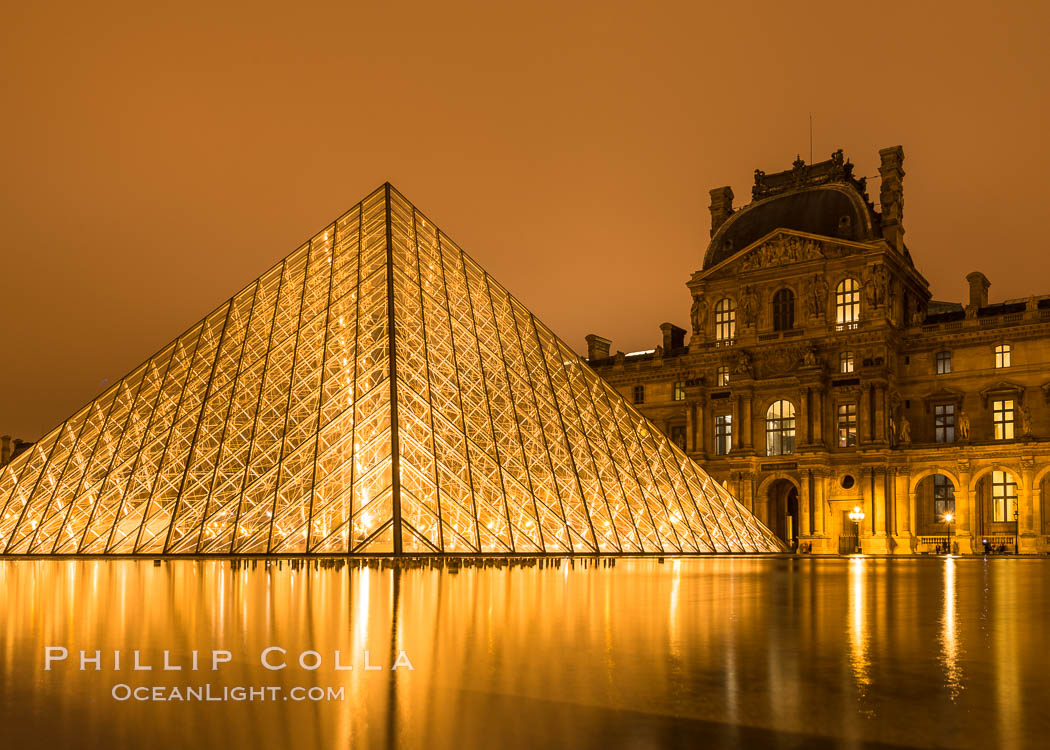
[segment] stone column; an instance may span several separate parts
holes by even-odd
[[[1033,484],[1034,478],[1034,460],[1030,458],[1022,458],[1022,479],[1024,486],[1021,491],[1017,533],[1018,533],[1018,546],[1021,553],[1035,554],[1037,550],[1037,537],[1034,524],[1035,516]]]
[[[886,404],[886,386],[881,384],[875,388],[875,417],[873,429],[874,433],[874,440],[882,442],[887,441],[886,428],[887,417]]]
[[[752,394],[748,393],[742,400],[742,414],[743,428],[742,432],[745,442],[744,447],[750,450],[754,450],[753,431],[752,406]]]
[[[858,435],[860,444],[869,443],[872,441],[872,428],[870,416],[870,400],[871,396],[870,389],[867,385],[863,385],[860,390],[860,396],[858,402]]]
[[[731,401],[732,407],[732,428],[733,432],[731,453],[738,453],[744,450],[743,426],[742,421],[742,397],[738,394],[734,394]]]
[[[886,554],[890,552],[889,538],[886,531],[888,515],[885,474],[887,470],[883,467],[877,467],[870,470],[870,474],[866,479],[868,483],[866,490],[872,494],[873,517],[872,522],[872,537],[869,545],[866,550],[874,554]]]
[[[894,554],[907,554],[914,552],[914,512],[912,508],[915,499],[910,491],[910,475],[905,467],[896,467],[894,471],[894,495],[897,523],[894,532]]]
[[[975,548],[974,539],[974,498],[969,489],[971,474],[969,459],[961,459],[958,463],[958,478],[961,486],[955,488],[955,512],[954,537],[953,542],[958,544],[960,554],[972,554]]]
[[[811,433],[808,418],[809,411],[808,404],[808,389],[802,388],[798,393],[798,402],[799,406],[797,414],[796,424],[798,433],[796,438],[799,445],[808,445],[811,441]]]
[[[799,508],[799,536],[801,540],[804,536],[807,540],[813,536],[810,503],[810,480],[808,471],[802,470],[800,473],[801,480],[798,500]]]
[[[812,416],[813,430],[813,435],[812,442],[820,445],[823,441],[824,398],[822,390],[815,388],[811,390],[813,398]]]

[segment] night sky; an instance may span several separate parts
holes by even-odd
[[[3,265],[0,269],[0,432],[33,441],[388,179],[569,343],[583,352],[585,333],[598,332],[624,351],[656,346],[665,319],[686,327],[690,301],[684,283],[701,262],[709,234],[708,189],[729,183],[741,205],[749,199],[753,170],[778,171],[809,155],[809,115],[813,116],[815,161],[843,147],[860,176],[876,176],[879,147],[904,145],[906,242],[937,299],[964,300],[966,273],[979,268],[990,277],[992,301],[1050,292],[1045,226],[1050,160],[1048,105],[1050,5],[1030,2],[785,3],[781,2],[656,3],[476,3],[249,3],[235,9],[142,3],[8,3],[0,20]]]

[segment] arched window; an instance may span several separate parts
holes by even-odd
[[[733,301],[729,298],[723,298],[715,305],[715,337],[717,341],[724,342],[728,342],[735,339],[735,309]]]
[[[795,308],[795,297],[794,292],[790,289],[784,288],[779,290],[774,294],[772,299],[773,311],[773,327],[775,331],[783,331],[792,329],[794,326]]]
[[[846,278],[839,283],[835,291],[836,324],[840,328],[855,328],[860,318],[860,290],[858,282],[851,278]]]
[[[993,477],[992,486],[993,514],[993,522],[999,523],[1015,521],[1017,508],[1017,486],[1015,478],[1008,472],[995,470],[991,473]]]
[[[942,474],[934,474],[933,480],[934,517],[939,522],[944,522],[946,514],[955,512],[955,490],[954,485],[950,478]]]
[[[786,400],[780,400],[771,404],[767,410],[766,417],[766,433],[767,455],[787,455],[794,452],[795,442],[795,409],[792,403]]]

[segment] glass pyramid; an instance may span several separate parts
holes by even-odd
[[[390,186],[386,184],[55,429],[2,470],[0,477],[0,548],[3,554],[518,553],[694,553],[780,551],[780,544],[769,531],[587,366],[574,352]]]

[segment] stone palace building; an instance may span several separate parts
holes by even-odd
[[[1050,296],[990,303],[988,279],[979,271],[970,272],[967,303],[935,301],[903,238],[903,148],[881,149],[879,211],[841,151],[812,166],[797,159],[791,169],[770,175],[756,169],[751,203],[735,208],[729,186],[711,190],[711,238],[701,266],[686,283],[692,298],[690,339],[683,328],[664,322],[660,346],[648,351],[610,354],[610,340],[593,334],[587,337],[589,363],[786,541],[812,552],[914,553],[951,547],[962,554],[986,551],[1046,553],[1048,531],[1046,490],[1050,477]]]

